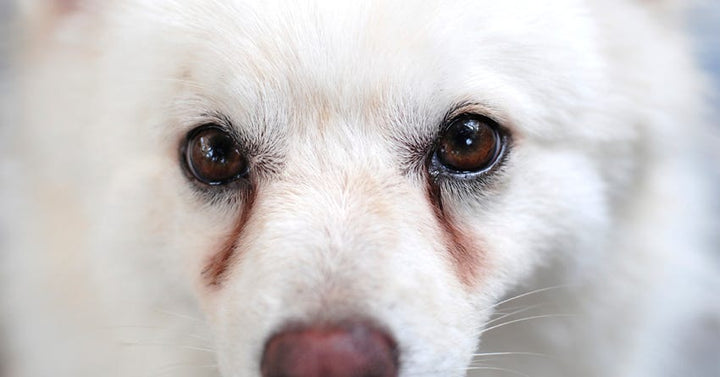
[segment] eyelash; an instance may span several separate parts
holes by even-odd
[[[496,187],[503,182],[506,175],[511,146],[507,145],[504,151],[491,170],[478,174],[451,175],[445,174],[439,174],[435,176],[431,176],[429,170],[428,173],[430,184],[436,185],[439,188],[442,195],[457,198],[461,200],[477,200],[486,198],[496,192]]]

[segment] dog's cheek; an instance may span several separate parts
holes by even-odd
[[[529,145],[517,150],[504,191],[490,203],[457,207],[457,217],[466,227],[468,233],[482,237],[486,246],[489,280],[499,282],[508,288],[522,283],[543,264],[558,260],[564,264],[590,263],[600,257],[608,226],[610,206],[606,182],[597,164],[580,151],[558,147],[548,150]],[[584,250],[581,259],[575,250]]]
[[[98,200],[98,205],[90,210],[99,212],[92,217],[102,220],[92,225],[90,245],[93,250],[93,263],[98,264],[96,280],[103,291],[102,296],[112,300],[124,300],[137,303],[131,309],[158,307],[165,303],[181,306],[163,308],[168,311],[179,310],[183,312],[193,309],[199,277],[198,268],[203,258],[203,251],[215,248],[232,224],[233,216],[211,211],[194,198],[178,168],[172,165],[175,161],[163,156],[141,155],[135,159],[131,159],[114,168]],[[168,300],[169,293],[175,296],[175,300]]]

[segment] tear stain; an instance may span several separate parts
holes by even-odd
[[[81,7],[78,0],[57,0],[53,3],[54,7],[54,11],[59,14],[66,14],[77,10]]]
[[[255,190],[250,189],[243,205],[242,212],[235,225],[218,252],[211,256],[205,267],[201,272],[203,279],[209,287],[217,289],[221,287],[227,276],[230,266],[236,258],[237,249],[245,228],[252,214],[256,198]]]
[[[468,236],[445,212],[443,208],[442,197],[439,187],[431,181],[428,181],[427,196],[442,232],[446,249],[454,266],[459,279],[467,288],[471,288],[477,285],[479,279],[479,275],[484,257],[484,252],[477,244],[472,237]]]

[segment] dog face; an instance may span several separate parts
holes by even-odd
[[[51,75],[58,88],[75,88],[62,98],[33,98],[49,110],[33,117],[33,124],[57,124],[66,132],[41,141],[52,152],[60,145],[75,145],[74,150],[52,154],[79,195],[80,211],[91,220],[81,229],[87,234],[95,287],[117,322],[153,318],[156,307],[200,306],[213,335],[220,370],[223,376],[278,376],[312,367],[287,357],[295,351],[328,368],[341,368],[308,349],[321,348],[339,333],[339,343],[381,355],[364,358],[359,350],[336,356],[351,363],[386,365],[374,375],[360,367],[335,373],[392,376],[463,376],[495,302],[542,263],[558,259],[574,265],[581,249],[586,262],[603,247],[614,204],[632,169],[633,122],[609,82],[615,81],[597,25],[588,15],[590,5],[572,0],[543,3],[516,0],[396,3],[191,1],[119,2],[86,19],[79,10],[67,30],[69,40],[83,39],[82,47],[51,52],[33,83]]]

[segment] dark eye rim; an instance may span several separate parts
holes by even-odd
[[[499,167],[506,158],[509,150],[511,141],[510,132],[496,121],[486,115],[475,113],[461,113],[456,115],[444,122],[437,135],[430,153],[428,161],[428,170],[431,176],[435,178],[442,176],[450,177],[456,179],[472,180],[477,178],[486,176]],[[441,148],[440,141],[445,133],[449,131],[454,124],[469,118],[477,118],[483,123],[488,124],[497,138],[498,144],[492,161],[483,168],[475,171],[459,170],[455,169],[444,164],[438,154]]]
[[[205,187],[210,187],[214,188],[221,187],[226,187],[249,176],[250,168],[250,162],[246,152],[242,147],[242,143],[238,142],[237,137],[224,126],[217,123],[210,122],[204,123],[191,129],[181,141],[180,152],[180,156],[181,164],[188,178],[197,183]],[[200,174],[197,173],[190,160],[189,153],[189,144],[198,134],[208,130],[216,130],[228,136],[238,148],[245,158],[247,163],[244,169],[238,173],[226,179],[215,181],[208,181],[200,178]]]

